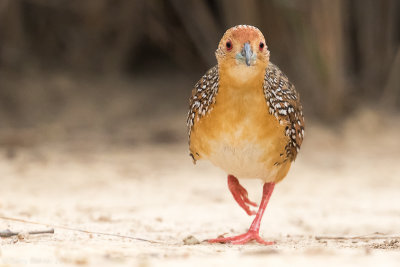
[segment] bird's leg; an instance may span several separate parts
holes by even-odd
[[[248,197],[248,193],[246,189],[242,186],[240,184],[238,180],[235,176],[231,175],[228,175],[228,187],[237,203],[242,207],[249,216],[257,214],[255,213],[257,212],[250,210],[249,204],[250,205],[256,207],[257,205],[256,203],[249,200]]]
[[[258,211],[255,218],[252,223],[247,233],[241,235],[230,237],[224,237],[208,240],[208,242],[213,243],[225,243],[240,244],[244,244],[254,239],[258,243],[266,245],[271,245],[275,243],[273,242],[264,241],[259,235],[259,232],[261,220],[271,195],[274,189],[275,183],[265,183],[263,187],[263,195],[261,203]]]

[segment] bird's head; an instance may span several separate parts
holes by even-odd
[[[219,68],[228,73],[233,77],[244,80],[248,79],[260,72],[264,72],[269,62],[269,57],[270,53],[265,42],[265,39],[260,30],[253,26],[245,25],[240,25],[228,29],[223,36],[216,51],[216,57],[218,61]]]

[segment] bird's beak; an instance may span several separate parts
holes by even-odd
[[[253,51],[252,50],[249,42],[248,42],[246,43],[245,43],[243,48],[241,52],[242,55],[245,59],[246,65],[249,66],[250,66],[253,53]]]

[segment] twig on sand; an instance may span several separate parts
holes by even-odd
[[[366,235],[362,236],[319,236],[315,236],[315,239],[318,240],[366,240],[389,239],[400,239],[400,236],[381,235]]]
[[[7,230],[1,231],[0,232],[0,237],[7,237],[16,236],[24,232],[13,232],[8,229]],[[54,234],[54,229],[47,229],[49,230],[33,231],[28,232],[29,235],[44,234]]]
[[[106,236],[110,236],[128,239],[132,239],[133,240],[146,242],[153,243],[157,243],[161,244],[164,242],[150,240],[141,238],[123,235],[117,234],[100,232],[92,231],[76,228],[60,225],[55,225],[38,222],[30,221],[22,219],[3,216],[0,216],[0,219],[14,221],[25,223],[40,225],[46,226],[50,226],[54,228],[58,228],[61,229],[90,234],[94,234]]]

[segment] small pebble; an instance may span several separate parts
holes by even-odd
[[[193,236],[191,235],[183,239],[184,246],[185,245],[193,245],[200,244],[199,240]]]
[[[18,233],[18,234],[17,236],[19,240],[28,240],[29,238],[29,233],[26,231],[25,231]]]

